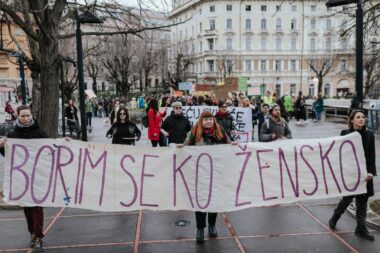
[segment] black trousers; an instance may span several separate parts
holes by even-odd
[[[216,223],[217,213],[209,213],[199,212],[195,212],[196,217],[197,229],[204,229],[206,226],[206,216],[208,216],[208,222],[209,226],[215,226]]]
[[[367,206],[368,198],[367,194],[362,194],[360,195],[356,195],[346,196],[342,198],[337,207],[334,211],[334,214],[338,216],[336,217],[339,218],[343,214],[354,198],[355,198],[356,204],[356,214],[357,226],[356,230],[359,231],[366,231],[366,222]]]
[[[43,231],[43,227],[44,215],[43,208],[41,207],[35,206],[37,207],[24,207],[24,213],[27,221],[28,229],[28,230],[30,234],[34,234],[35,238],[40,238],[41,240],[44,236]]]

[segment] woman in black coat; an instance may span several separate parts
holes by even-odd
[[[78,110],[76,106],[74,104],[73,100],[70,99],[68,103],[68,105],[65,110],[65,112],[67,119],[67,124],[70,132],[70,136],[72,136],[73,129],[74,130],[75,130],[77,134],[77,139],[80,139],[80,133],[81,133],[78,116],[77,114]]]
[[[39,124],[33,119],[29,106],[22,105],[17,108],[17,112],[18,116],[14,130],[9,133],[7,137],[9,138],[28,139],[48,138],[48,136],[44,130],[40,128]],[[32,207],[24,207],[24,213],[27,221],[28,229],[31,235],[30,247],[33,248],[33,252],[42,252],[42,238],[44,237],[43,230],[43,226],[44,216],[43,207],[36,206]],[[4,144],[5,140],[3,137],[0,142],[0,153],[4,156]]]
[[[341,135],[345,135],[356,131],[361,134],[366,161],[367,177],[366,175],[367,189],[367,193],[356,195],[346,196],[342,198],[337,207],[334,211],[333,215],[329,221],[329,225],[331,229],[335,229],[337,223],[339,219],[346,209],[349,206],[355,196],[356,202],[356,214],[357,226],[355,232],[356,235],[364,239],[372,241],[374,240],[374,236],[370,235],[366,227],[366,218],[368,197],[375,195],[374,194],[373,177],[376,176],[376,167],[375,158],[376,154],[375,149],[375,143],[374,134],[371,132],[366,130],[365,123],[365,118],[364,111],[360,110],[353,110],[350,114],[348,123],[349,129],[341,131]]]
[[[139,140],[141,136],[141,132],[138,128],[133,122],[129,121],[129,117],[128,110],[124,107],[122,107],[117,111],[116,116],[116,121],[107,132],[106,137],[107,135],[107,139],[112,137],[112,144],[116,144],[135,145],[135,141]]]

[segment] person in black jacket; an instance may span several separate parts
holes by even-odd
[[[215,116],[215,117],[217,121],[223,128],[231,141],[234,140],[234,129],[235,129],[232,115],[228,112],[227,107],[227,105],[224,100],[221,100],[218,105],[219,109]]]
[[[356,235],[364,239],[372,241],[374,240],[374,236],[369,233],[366,227],[367,201],[369,197],[374,195],[373,177],[376,176],[376,164],[375,159],[376,155],[374,134],[371,132],[366,130],[365,123],[365,115],[363,110],[353,110],[350,114],[348,124],[350,129],[342,130],[341,135],[346,135],[355,131],[361,134],[366,162],[367,175],[365,179],[367,183],[367,193],[356,195],[346,196],[342,198],[329,221],[329,227],[334,230],[339,219],[355,197],[356,203],[356,216],[357,226],[355,232]]]
[[[116,122],[112,124],[111,128],[108,130],[106,134],[107,138],[111,138],[112,136],[112,144],[116,144],[135,145],[135,141],[139,140],[141,136],[141,132],[138,128],[133,122],[129,121],[129,117],[128,110],[124,107],[122,107],[117,111],[116,116]]]
[[[178,144],[183,143],[186,139],[187,134],[191,129],[191,125],[189,120],[183,115],[182,110],[182,103],[177,101],[172,103],[172,106],[173,110],[170,115],[164,121],[161,127],[161,133],[168,137],[168,142]]]
[[[29,139],[48,138],[48,136],[44,130],[40,128],[39,124],[32,118],[31,110],[28,106],[22,105],[17,108],[18,118],[16,122],[15,128],[7,136],[8,138]],[[33,248],[33,252],[43,252],[42,244],[42,240],[44,236],[43,231],[43,226],[44,216],[43,207],[35,206],[33,207],[24,207],[24,212],[27,222],[29,232],[31,235],[30,247]],[[4,156],[4,142],[7,140],[3,137],[0,141],[0,153]]]
[[[77,114],[78,110],[76,106],[74,104],[73,100],[70,99],[66,108],[65,112],[67,119],[67,123],[70,133],[71,138],[72,136],[73,130],[75,130],[77,135],[77,139],[80,139],[80,133],[81,133],[78,116]]]

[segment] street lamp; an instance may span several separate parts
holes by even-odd
[[[363,105],[363,15],[362,0],[329,0],[326,4],[327,7],[334,7],[351,4],[353,3],[357,3],[356,16],[356,71],[355,82],[357,105],[360,109]]]
[[[76,24],[77,58],[77,64],[79,87],[79,95],[80,109],[81,123],[82,141],[87,141],[87,132],[85,114],[85,99],[84,84],[83,61],[82,35],[80,27],[80,24],[89,23],[94,24],[98,24],[103,22],[93,14],[87,10],[80,15],[79,16],[78,11],[75,12]]]
[[[22,100],[22,104],[25,105],[26,105],[26,92],[25,75],[24,68],[22,51],[20,50],[18,51],[12,51],[9,55],[12,57],[16,57],[19,64],[20,72],[21,86]],[[16,90],[16,95],[17,93],[17,88]]]

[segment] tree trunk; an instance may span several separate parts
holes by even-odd
[[[95,94],[97,95],[97,84],[96,79],[94,79],[92,84],[92,88]]]
[[[318,91],[317,95],[321,94],[322,92],[323,81],[323,77],[320,76],[318,79]]]
[[[40,73],[37,72],[32,70],[31,72],[32,82],[33,80],[32,99],[32,109],[33,117],[36,119],[40,119],[42,110],[41,109],[41,90]]]
[[[57,137],[59,104],[59,58],[58,41],[56,40],[57,36],[56,32],[59,29],[51,24],[49,27],[45,27],[47,34],[52,35],[47,38],[41,34],[39,40],[41,60],[41,107],[43,110],[37,119],[43,129],[47,132],[48,136],[52,138]]]

